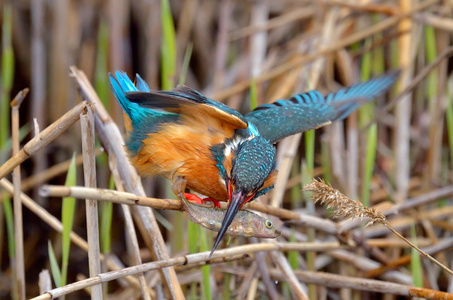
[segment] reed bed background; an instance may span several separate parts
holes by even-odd
[[[151,299],[390,299],[415,296],[431,299],[453,299],[453,251],[453,78],[451,71],[453,8],[451,2],[430,0],[371,1],[321,0],[317,1],[149,0],[127,1],[3,1],[0,5],[1,32],[0,167],[0,299],[49,299],[63,295],[68,298]],[[397,68],[402,72],[394,90],[352,114],[347,120],[283,140],[277,144],[279,176],[274,190],[248,206],[263,213],[283,231],[277,240],[230,238],[210,259],[208,255],[215,235],[188,221],[167,182],[159,178],[139,178],[124,155],[122,112],[109,89],[107,73],[122,69],[132,77],[138,72],[153,89],[169,89],[182,82],[244,113],[259,105],[315,88],[326,93],[376,76]],[[365,227],[369,220],[332,220],[332,214],[353,217],[355,212],[331,204],[339,213],[315,203],[303,187],[319,176],[344,195],[386,216],[386,220]],[[443,270],[389,230],[389,226],[445,266]]]

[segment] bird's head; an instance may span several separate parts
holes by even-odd
[[[219,179],[223,181],[227,187],[229,200],[228,207],[222,225],[221,229],[218,234],[212,251],[214,251],[240,208],[246,203],[267,192],[273,187],[277,173],[276,169],[275,150],[274,146],[267,140],[259,136],[252,136],[247,138],[239,137],[235,139],[227,140],[224,144],[215,146],[211,149],[216,160],[220,175]]]

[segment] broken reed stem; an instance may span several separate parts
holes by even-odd
[[[48,291],[44,294],[31,299],[52,299],[101,283],[118,279],[127,276],[134,275],[152,270],[173,266],[197,264],[204,262],[210,263],[212,261],[216,261],[221,258],[231,257],[263,251],[324,251],[337,249],[343,247],[337,242],[329,242],[325,243],[265,243],[239,246],[215,251],[210,258],[210,251],[182,256],[165,260],[151,262],[118,270],[105,273],[101,273],[94,277],[89,278]]]
[[[14,216],[15,260],[15,278],[16,284],[14,285],[17,289],[18,299],[25,299],[25,278],[24,255],[23,232],[23,218],[22,214],[21,191],[20,187],[21,185],[21,172],[20,163],[14,167],[12,180],[13,178],[14,191],[13,198]],[[19,115],[19,109],[22,102],[28,93],[29,89],[27,88],[19,92],[10,104],[11,106],[11,118],[12,140],[12,152],[15,156],[20,150],[20,143],[19,132],[20,128]]]
[[[321,179],[317,180],[315,179],[309,184],[305,185],[304,190],[313,192],[312,198],[315,203],[319,203],[329,208],[333,208],[334,210],[332,217],[335,218],[342,218],[357,219],[370,218],[370,220],[366,226],[370,225],[374,223],[379,223],[383,225],[412,247],[450,274],[453,275],[453,271],[448,268],[405,238],[391,227],[384,215],[373,208],[365,207],[363,204],[356,200],[352,200],[327,184]]]
[[[96,188],[96,166],[94,150],[95,148],[95,131],[93,111],[92,105],[87,105],[86,109],[80,116],[81,125],[82,145],[83,161],[84,181],[86,187]],[[100,243],[99,234],[98,211],[98,201],[86,198],[85,204],[86,208],[88,252],[89,268],[90,277],[94,277],[101,272],[100,261]],[[96,285],[91,288],[91,299],[102,299],[102,285]]]
[[[10,159],[0,166],[0,179],[1,179],[8,174],[17,166],[23,162],[27,159],[34,153],[50,143],[61,134],[67,130],[70,126],[76,122],[79,118],[80,113],[85,110],[86,105],[86,101],[83,101],[65,114],[45,129],[38,135],[33,138],[27,143],[24,146],[17,154],[13,155]]]

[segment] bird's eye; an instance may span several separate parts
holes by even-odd
[[[270,229],[274,226],[273,225],[271,221],[270,220],[266,220],[265,222],[265,226]]]

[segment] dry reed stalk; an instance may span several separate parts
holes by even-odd
[[[259,280],[259,278],[258,277],[254,277],[250,285],[249,290],[247,296],[247,300],[254,300],[256,297]]]
[[[184,272],[188,270],[196,268],[197,269],[204,265],[210,264],[212,265],[224,263],[236,261],[239,261],[250,260],[252,256],[246,253],[247,254],[242,254],[234,256],[211,259],[210,261],[206,261],[198,263],[196,263],[188,265],[183,265],[175,267],[175,269],[179,272]],[[258,251],[255,255],[259,253]]]
[[[37,124],[46,125],[46,120],[49,112],[46,108],[48,104],[46,95],[47,90],[46,85],[47,76],[46,71],[46,64],[47,60],[46,49],[46,29],[44,25],[45,23],[45,1],[41,0],[34,0],[29,2],[31,3],[31,20],[32,24],[31,47],[31,90],[33,91],[31,95],[31,111],[33,112],[32,116]],[[47,158],[45,150],[44,150],[37,153],[33,158],[34,165],[33,174],[39,173],[47,168]]]
[[[284,139],[280,143],[280,147],[278,147],[277,160],[279,168],[279,172],[273,193],[272,194],[271,206],[277,207],[281,206],[281,204],[290,172],[293,161],[302,136],[301,134],[297,134]],[[328,47],[329,42],[332,41],[334,30],[335,21],[337,17],[337,13],[329,13],[323,26],[321,37],[317,41],[316,49],[312,49],[314,53],[321,52]],[[306,90],[314,89],[317,85],[321,72],[322,66],[325,62],[325,57],[320,57],[312,63],[308,79],[309,85]],[[296,72],[289,72],[292,74],[290,82],[295,85],[295,80],[299,78],[301,69],[297,67]],[[274,93],[272,97],[274,99],[278,99],[286,97],[288,95],[279,95]]]
[[[240,285],[238,289],[237,290],[237,294],[236,299],[245,299],[246,297],[247,292],[250,286],[252,281],[255,277],[257,273],[257,263],[255,260],[247,269],[245,274],[244,275]]]
[[[348,265],[352,266],[358,270],[365,272],[382,266],[382,264],[374,260],[351,251],[341,249],[339,250],[334,250],[329,252],[328,255],[342,262],[346,262]],[[383,280],[405,284],[411,284],[412,280],[411,276],[405,273],[398,271],[389,271],[384,273],[381,277]]]
[[[78,120],[80,115],[86,108],[86,102],[84,101],[79,104],[70,110],[56,121],[53,123],[24,145],[22,149],[18,153],[14,155],[0,167],[0,179],[8,174],[17,166],[23,162],[27,159],[33,154],[47,145],[64,132],[73,124]]]
[[[13,174],[14,195],[13,196],[14,218],[14,230],[15,252],[15,262],[14,271],[16,284],[14,285],[17,289],[17,295],[18,299],[25,299],[26,296],[25,289],[26,284],[25,279],[24,256],[23,226],[22,205],[20,196],[21,192],[20,188],[21,184],[21,172],[20,163],[14,167]],[[18,93],[11,103],[11,118],[12,140],[12,152],[13,156],[19,153],[20,149],[20,144],[19,131],[20,127],[19,114],[19,109],[22,102],[28,93],[29,89],[27,88]]]
[[[256,24],[252,24],[243,28],[234,31],[229,34],[229,41],[234,41],[262,31],[266,31],[289,24],[292,22],[303,20],[313,16],[315,13],[315,9],[311,6],[288,11],[288,13],[282,14],[278,16],[268,20],[267,22]]]
[[[130,260],[133,264],[138,265],[142,263],[141,257],[140,256],[139,245],[135,228],[129,206],[122,203],[121,207],[124,215],[126,231],[127,232],[126,237],[129,239],[130,247],[128,247],[128,252]],[[143,299],[150,300],[151,298],[149,294],[146,290],[147,285],[143,273],[138,274],[138,279],[140,284],[140,288]]]
[[[403,230],[407,229],[416,221],[417,224],[421,222],[423,219],[438,218],[447,218],[453,215],[453,206],[446,206],[438,208],[432,209],[421,214],[417,214],[413,216],[401,216],[393,219],[388,222],[391,227],[398,230]],[[386,228],[382,226],[373,227],[365,229],[364,233],[364,237],[369,238],[378,236],[386,233]]]
[[[408,158],[410,154],[410,137],[409,133],[410,125],[410,120],[411,102],[411,94],[406,94],[398,103],[395,108],[395,115],[394,134],[393,138],[395,178],[396,193],[395,202],[402,203],[407,196],[410,176],[410,168]],[[413,52],[410,47],[416,38],[409,33],[399,37],[398,42],[398,55],[400,66],[403,69],[398,82],[397,88],[399,92],[405,89],[410,83],[413,71]],[[398,22],[398,31],[409,31],[412,27],[412,21],[406,17]],[[400,11],[404,13],[411,10],[413,4],[408,0],[399,0],[400,7]]]
[[[48,291],[43,295],[31,299],[34,300],[53,299],[85,288],[90,286],[136,274],[146,272],[151,270],[164,268],[172,266],[183,265],[197,264],[201,262],[208,262],[217,259],[253,253],[261,251],[277,251],[278,254],[282,251],[325,251],[339,248],[341,245],[336,242],[329,242],[325,243],[265,243],[249,245],[244,245],[216,251],[210,259],[210,251],[187,255],[160,261],[155,261],[110,272],[98,274],[96,277],[90,278]]]
[[[295,270],[296,274],[301,281],[302,281],[333,288],[338,288],[347,287],[352,289],[373,292],[385,293],[389,294],[406,296],[411,297],[422,297],[427,299],[440,300],[438,299],[453,300],[453,294],[433,290],[429,289],[421,288],[389,282],[345,276],[330,273]],[[271,270],[272,276],[279,280],[285,280],[285,276],[278,270]]]
[[[142,264],[139,245],[137,236],[131,213],[130,206],[125,204],[121,204],[121,208],[123,212],[125,223],[127,243],[127,248],[130,260],[134,265]],[[124,191],[123,183],[120,175],[118,170],[116,158],[115,156],[111,156],[109,160],[109,164],[115,184],[116,188],[121,191]],[[137,275],[140,286],[140,289],[142,296],[145,300],[150,298],[150,295],[147,291],[147,286],[144,274],[139,274]]]
[[[156,209],[173,210],[185,210],[180,200],[151,198],[139,196],[131,193],[105,189],[94,189],[76,186],[74,187],[45,185],[39,190],[42,197],[65,197],[70,196],[79,199],[89,198],[101,201],[108,201],[123,204],[149,206]],[[255,201],[245,205],[243,209],[249,209],[278,217],[282,219],[289,220],[298,224],[303,224],[334,235],[337,233],[337,228],[334,222],[328,220],[313,216],[298,213],[285,209],[262,204]],[[223,202],[219,204],[226,210],[227,204]]]
[[[250,72],[247,76],[255,77],[262,73],[266,57],[268,36],[266,31],[258,32],[250,36],[249,42],[250,46],[250,50],[248,54],[250,56],[249,60],[251,64]],[[272,300],[281,298],[277,291],[277,290],[269,275],[268,268],[266,262],[266,254],[261,252],[257,252],[254,257],[256,264],[257,272],[252,272],[255,274],[248,290],[247,299],[254,299],[258,284],[258,273],[259,273],[266,289],[268,297]],[[265,24],[269,18],[269,4],[265,2],[258,2],[253,4],[253,8],[251,10],[250,22],[251,26]],[[224,39],[225,47],[228,48],[228,33],[225,32]],[[261,91],[255,85],[256,91],[256,97],[259,98]],[[258,243],[258,238],[250,238],[249,241],[253,243]],[[245,287],[245,279],[241,285]]]
[[[233,13],[234,5],[233,1],[227,0],[220,3],[218,22],[217,36],[216,40],[214,60],[213,73],[212,88],[216,91],[224,87],[225,83],[225,71],[227,63],[229,42],[228,44],[228,31],[230,27]]]
[[[72,75],[76,80],[81,90],[82,94],[89,102],[94,104],[96,113],[96,129],[99,137],[104,146],[108,151],[111,160],[114,156],[117,164],[119,173],[124,184],[125,189],[138,195],[145,196],[145,193],[139,177],[136,171],[130,164],[124,149],[124,142],[118,127],[113,121],[105,109],[89,81],[83,72],[72,66],[71,69]],[[142,235],[147,246],[157,260],[164,260],[170,258],[161,232],[153,213],[151,209],[147,207],[134,207],[137,211],[136,223],[141,231]],[[174,269],[172,267],[160,269],[163,278],[172,299],[183,299],[184,297],[181,287],[179,283]]]
[[[327,0],[323,3],[328,6],[338,6],[348,8],[355,11],[361,11],[373,13],[379,13],[391,15],[395,15],[399,13],[399,9],[397,7],[389,5],[381,4],[376,4],[370,3],[360,4],[348,3],[343,1],[333,0]]]
[[[355,33],[320,51],[306,56],[301,55],[297,57],[296,61],[287,62],[282,64],[270,71],[256,78],[255,81],[258,84],[272,79],[288,72],[292,69],[305,64],[320,57],[334,52],[364,39],[377,33],[381,32],[394,26],[401,20],[410,16],[419,11],[422,11],[426,9],[430,6],[440,1],[438,0],[426,0],[411,10],[389,18],[367,28]],[[247,81],[240,82],[228,88],[218,92],[213,95],[208,95],[212,98],[218,100],[222,100],[236,94],[241,92],[250,87],[251,80],[245,80]]]
[[[177,43],[177,54],[184,54],[189,44],[191,32],[193,28],[193,23],[197,13],[198,0],[189,0],[181,3],[181,12],[178,18],[178,26],[175,39]],[[177,55],[178,64],[177,62],[178,74],[182,73],[181,72],[181,68],[183,64],[183,55]]]
[[[95,146],[95,134],[93,110],[91,105],[87,105],[87,110],[80,115],[82,139],[83,167],[84,175],[84,181],[86,187],[96,188],[96,165],[94,152]],[[99,235],[98,212],[98,205],[97,201],[86,197],[85,204],[86,210],[87,233],[88,249],[89,273],[91,277],[95,276],[101,272],[100,261],[100,244]],[[102,299],[102,285],[96,285],[91,288],[91,299]]]
[[[408,244],[403,241],[395,239],[391,240],[390,240],[386,238],[377,238],[375,239],[367,239],[366,242],[370,247],[389,248],[405,248],[410,247]],[[418,238],[417,240],[417,244],[421,247],[425,247],[432,244],[431,240],[427,238]]]
[[[366,271],[365,277],[377,277],[389,270],[392,270],[403,266],[408,264],[412,258],[410,254],[401,257],[389,262],[385,265]],[[451,238],[446,238],[438,242],[438,244],[426,247],[422,249],[425,252],[432,255],[439,253],[453,247],[453,237],[449,237]]]
[[[50,274],[50,273],[46,268],[39,273],[39,291],[41,294],[45,294],[44,293],[52,288],[52,280]]]
[[[365,126],[362,130],[365,130],[374,123],[378,121],[381,116],[382,116],[391,109],[400,101],[410,92],[416,88],[434,68],[438,67],[445,59],[453,55],[453,46],[452,46],[445,49],[442,53],[437,56],[435,60],[428,65],[424,67],[424,68],[417,72],[417,74],[410,83],[406,86],[404,90],[402,91],[394,98],[389,102],[381,109],[376,113],[376,117],[371,121],[369,125]]]
[[[286,258],[281,251],[272,251],[270,254],[272,258],[276,265],[278,265],[280,269],[284,275],[288,283],[291,288],[291,292],[295,300],[296,299],[307,300],[309,299],[307,295],[309,291],[305,283],[301,283],[297,278],[294,271],[291,267]]]
[[[361,202],[349,198],[342,194],[337,190],[326,184],[325,184],[323,180],[313,180],[312,182],[304,187],[304,191],[312,191],[313,193],[312,198],[315,202],[334,209],[332,216],[334,218],[344,218],[357,219],[369,218],[370,220],[366,226],[376,223],[379,223],[383,225],[419,252],[424,256],[436,264],[445,271],[452,275],[453,275],[453,271],[449,269],[431,256],[416,246],[392,228],[383,214],[372,208],[365,207]]]
[[[434,28],[451,32],[453,31],[453,21],[451,18],[447,17],[440,17],[428,12],[424,12],[422,13],[418,13],[414,15],[414,19],[419,22],[421,22],[427,25],[433,26]]]
[[[271,300],[277,299],[281,298],[276,288],[274,283],[271,279],[269,273],[267,263],[266,265],[265,253],[260,252],[256,252],[254,258],[257,263],[257,267],[260,274],[261,279],[263,282],[266,288],[267,294]],[[249,238],[249,242],[254,243],[258,243],[258,239],[256,238]]]
[[[57,232],[62,233],[63,227],[62,223],[59,220],[49,213],[24,193],[21,193],[21,200],[24,205],[32,212]],[[85,240],[75,233],[71,231],[70,237],[72,242],[80,248],[86,252],[88,252],[88,244]],[[14,186],[6,179],[4,178],[0,180],[0,186],[5,189],[8,193],[13,194],[14,192]],[[120,270],[121,268],[117,266],[113,260],[107,259],[107,265],[110,270]],[[133,286],[136,288],[140,287],[139,283],[137,279],[132,277],[126,277],[125,279]],[[148,287],[148,292],[155,297],[155,292]],[[101,254],[99,259],[103,260],[106,258]]]

